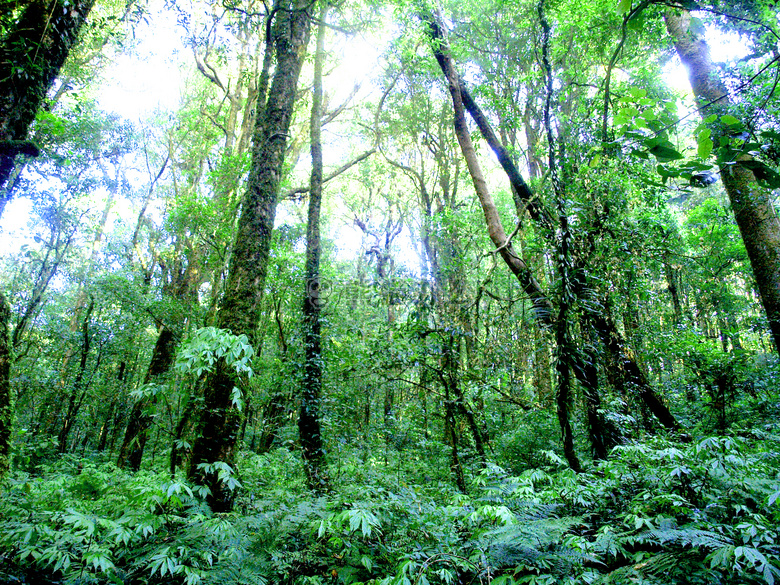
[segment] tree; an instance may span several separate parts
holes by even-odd
[[[771,190],[758,183],[754,157],[744,151],[733,138],[743,127],[740,121],[731,113],[735,111],[733,102],[716,66],[712,61],[703,26],[696,26],[688,10],[670,9],[665,14],[667,29],[674,42],[677,53],[688,70],[689,78],[702,118],[709,121],[712,114],[716,116],[710,123],[712,141],[719,145],[718,162],[721,179],[729,198],[749,258],[776,350],[780,356],[780,221],[772,205]]]
[[[12,359],[11,346],[9,338],[9,328],[11,317],[10,307],[4,296],[0,292],[0,482],[4,478],[10,467],[11,445],[11,435],[14,412],[13,396],[10,381],[10,367]]]
[[[325,455],[321,431],[320,417],[323,370],[321,313],[322,307],[320,266],[321,256],[320,219],[323,185],[323,170],[321,134],[323,91],[322,80],[323,64],[325,57],[325,40],[328,6],[327,0],[321,0],[318,17],[312,103],[310,121],[310,147],[312,162],[310,185],[306,244],[305,291],[303,304],[305,360],[300,411],[298,422],[303,457],[306,468],[309,487],[317,493],[322,493],[327,487],[327,477],[325,473]]]
[[[76,40],[95,0],[57,0],[50,2],[43,0],[33,0],[18,12],[17,19],[0,43],[0,190],[5,186],[13,169],[15,157],[19,154],[37,156],[39,152],[37,146],[27,140],[29,128]],[[0,203],[0,216],[7,200],[3,199]]]
[[[218,327],[237,335],[246,335],[253,346],[256,339],[256,332],[267,273],[268,259],[288,136],[297,90],[297,82],[306,52],[310,32],[311,4],[300,0],[281,2],[269,13],[276,58],[276,67],[264,108],[257,115],[250,173],[244,197],[222,302],[217,317]],[[212,491],[208,500],[214,511],[231,510],[233,499],[232,490],[221,480],[216,471],[206,472],[207,466],[219,461],[232,467],[240,429],[241,414],[232,399],[235,382],[224,360],[220,360],[205,382],[204,401],[188,474],[190,478],[207,486]]]

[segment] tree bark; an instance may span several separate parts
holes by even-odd
[[[450,469],[458,489],[462,493],[467,493],[464,472],[459,453],[456,413],[457,407],[455,393],[455,388],[458,382],[457,377],[457,359],[453,354],[453,336],[449,335],[447,339],[442,339],[443,349],[442,369],[440,374],[445,392],[445,441],[449,441],[451,445],[451,454]]]
[[[0,45],[0,145],[16,144],[27,139],[28,131],[49,90],[77,39],[80,30],[95,0],[31,0]],[[0,153],[0,190],[4,187],[13,170],[15,157],[18,152],[4,148]],[[25,154],[32,155],[38,154],[36,145],[27,145]],[[3,199],[0,203],[0,216],[7,200]]]
[[[622,337],[617,329],[611,316],[594,312],[590,314],[590,319],[599,335],[606,351],[605,368],[610,384],[624,396],[635,392],[644,405],[648,408],[662,426],[671,431],[682,432],[682,428],[672,413],[657,394],[645,375],[636,362]]]
[[[148,411],[149,407],[155,402],[154,398],[145,396],[135,402],[131,410],[117,462],[118,468],[136,472],[140,469],[149,428],[153,421],[153,417]],[[153,351],[151,361],[143,382],[144,386],[157,381],[168,372],[174,361],[176,338],[173,331],[165,325],[162,325]]]
[[[218,327],[237,335],[245,334],[254,346],[266,276],[280,183],[299,76],[309,38],[312,5],[302,0],[295,0],[275,13],[273,26],[276,57],[276,68],[264,111],[257,119],[250,174],[244,198],[222,303],[217,316]],[[203,407],[193,448],[188,475],[191,480],[210,488],[208,502],[216,513],[232,510],[234,492],[213,472],[206,473],[201,465],[222,462],[233,466],[242,413],[232,404],[231,397],[235,381],[224,361],[220,360],[205,382]]]
[[[321,135],[322,103],[323,99],[322,72],[325,55],[325,39],[328,4],[326,0],[321,0],[318,21],[310,128],[312,167],[310,179],[310,190],[308,214],[306,258],[306,286],[303,305],[306,353],[300,411],[298,421],[299,435],[309,488],[316,493],[322,493],[329,487],[325,469],[325,454],[321,432],[320,416],[323,364],[321,341],[321,311],[324,300],[321,296],[320,265],[321,254],[320,227],[323,169]]]
[[[746,164],[754,159],[746,154],[739,154],[734,161],[720,162],[720,175],[727,193],[749,258],[776,350],[780,355],[780,222],[772,206],[770,190],[759,185],[753,172]],[[665,15],[667,29],[674,42],[677,53],[686,67],[693,92],[700,107],[700,113],[704,119],[713,113],[724,114],[733,109],[729,94],[710,55],[709,48],[703,35],[692,29],[690,13],[686,11],[668,10]],[[726,125],[717,120],[712,126],[712,139],[716,145],[720,139],[729,137]]]
[[[4,295],[0,292],[0,483],[10,469],[11,441],[13,418],[13,396],[10,381],[11,349],[9,338],[9,328],[11,317],[10,307]]]
[[[595,332],[587,312],[583,312],[580,316],[580,325],[583,348],[579,351],[573,366],[575,374],[582,388],[585,402],[589,436],[594,459],[601,460],[606,459],[611,448],[620,442],[621,438],[619,430],[612,424],[608,423],[602,412],[602,406],[598,380],[598,357],[595,345],[597,341],[595,337]]]

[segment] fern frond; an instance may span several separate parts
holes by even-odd
[[[716,549],[733,543],[732,541],[721,534],[710,531],[684,528],[679,529],[675,528],[662,528],[648,530],[637,535],[637,542],[650,542],[662,545],[676,544],[684,548],[688,547],[697,548]]]

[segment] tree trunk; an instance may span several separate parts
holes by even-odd
[[[134,472],[139,471],[149,430],[154,418],[148,411],[157,401],[156,395],[146,395],[134,402],[125,432],[117,463],[118,467]],[[142,383],[144,385],[161,383],[173,365],[177,343],[182,334],[182,323],[185,319],[184,314],[168,315],[166,323],[160,323],[158,336],[146,374]],[[200,273],[196,252],[192,251],[191,256],[187,256],[183,251],[178,251],[181,257],[174,262],[174,266],[168,271],[169,279],[163,286],[163,296],[188,307],[197,305],[197,292]],[[177,242],[176,250],[180,250]],[[184,256],[187,260],[185,266]]]
[[[731,204],[752,268],[761,300],[767,316],[776,351],[780,354],[780,223],[771,203],[771,190],[758,185],[754,172],[746,165],[754,159],[746,154],[739,154],[734,161],[720,162],[720,174]],[[674,42],[677,53],[687,69],[693,92],[700,106],[700,113],[704,119],[713,113],[724,114],[733,109],[727,88],[719,76],[719,71],[711,59],[708,46],[703,35],[691,28],[691,15],[686,11],[668,10],[665,15],[667,29]],[[720,138],[728,136],[728,130],[722,122],[718,121],[711,126],[713,143],[717,144]]]
[[[665,258],[663,261],[664,272],[667,285],[667,289],[671,297],[674,320],[673,322],[676,327],[682,325],[682,305],[680,299],[679,283],[680,279],[679,271],[672,266],[669,260]]]
[[[13,418],[13,397],[10,382],[11,348],[9,337],[9,328],[11,316],[10,307],[4,295],[0,292],[0,482],[2,482],[10,467],[11,441]]]
[[[119,454],[117,464],[119,468],[135,472],[140,469],[143,453],[148,436],[148,430],[153,421],[153,417],[148,411],[149,407],[155,402],[155,398],[151,396],[144,396],[135,402],[131,410],[122,445]],[[153,352],[150,364],[143,382],[143,386],[158,381],[168,372],[174,361],[176,339],[172,330],[162,325]]]
[[[450,470],[456,486],[461,493],[466,494],[466,479],[463,473],[463,466],[460,461],[460,455],[458,451],[458,435],[457,422],[455,419],[455,403],[450,392],[450,384],[445,380],[444,386],[444,429],[445,441],[449,441],[451,449],[450,454]],[[445,370],[444,375],[445,379],[447,378],[448,374]]]
[[[38,147],[27,141],[29,127],[78,37],[79,32],[95,0],[32,0],[22,11],[17,20],[0,45],[0,147],[0,190],[4,187],[14,168],[14,162],[16,154],[38,155]],[[0,216],[11,192],[7,192],[6,197],[0,203]]]
[[[321,312],[323,300],[321,296],[320,267],[321,250],[320,233],[320,217],[322,197],[322,179],[323,171],[321,133],[322,105],[323,98],[322,75],[328,5],[327,1],[321,0],[314,67],[314,78],[310,128],[312,167],[310,181],[306,257],[306,286],[303,305],[306,356],[298,427],[309,488],[316,493],[323,493],[327,488],[328,483],[325,471],[325,455],[321,433],[320,417],[323,364],[321,341]]]
[[[86,391],[84,379],[91,343],[90,344],[89,324],[94,306],[94,299],[91,299],[84,317],[82,324],[82,340],[81,357],[78,372],[71,389],[68,401],[68,406],[64,422],[58,438],[59,442],[59,453],[65,453],[67,449],[67,442],[69,434],[73,426],[81,404],[81,394]]]
[[[571,404],[571,393],[572,379],[571,372],[572,360],[576,353],[569,329],[569,316],[573,299],[569,291],[567,271],[568,249],[568,226],[565,220],[565,215],[561,214],[561,223],[562,241],[558,254],[560,258],[558,267],[562,283],[562,291],[559,309],[556,321],[556,348],[557,352],[555,366],[557,374],[557,382],[556,407],[558,420],[561,430],[564,455],[570,468],[578,474],[583,470],[574,446],[574,441],[569,412]]]
[[[115,398],[109,405],[103,422],[99,429],[96,450],[101,453],[105,451],[107,443],[109,431],[116,407],[118,399]]]
[[[575,374],[583,390],[586,408],[589,436],[593,452],[594,459],[606,459],[610,449],[620,441],[620,431],[607,422],[601,411],[601,397],[599,393],[598,374],[598,357],[595,347],[596,340],[592,325],[586,313],[581,313],[580,324],[583,346],[578,353],[574,367]]]
[[[464,104],[467,93],[456,72],[440,25],[432,16],[427,22],[434,53],[448,82],[448,87],[453,103],[455,133],[474,185],[475,191],[481,204],[490,239],[496,247],[496,251],[508,266],[532,301],[536,319],[546,327],[552,322],[552,306],[524,261],[514,250],[502,224],[497,208],[484,178],[466,122]],[[505,161],[509,169],[514,168],[510,158],[501,157],[502,165]],[[499,153],[503,148],[495,137],[494,137]],[[517,177],[522,181],[518,173]]]
[[[640,400],[650,411],[662,426],[669,430],[681,432],[683,430],[672,413],[659,397],[634,359],[614,323],[611,317],[596,313],[592,313],[590,317],[606,350],[605,369],[609,380],[613,387],[626,396],[636,391]]]
[[[280,183],[299,76],[309,38],[311,5],[303,0],[296,0],[275,13],[273,26],[276,57],[276,68],[264,111],[257,119],[250,174],[244,198],[222,303],[217,318],[218,326],[237,335],[245,334],[254,346],[266,276]],[[233,466],[242,413],[230,401],[235,381],[224,361],[220,359],[205,383],[203,408],[193,448],[188,475],[191,480],[210,488],[208,501],[215,513],[232,510],[234,494],[215,472],[206,472],[201,465],[221,462]]]

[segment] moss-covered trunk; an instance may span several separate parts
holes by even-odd
[[[611,316],[595,312],[590,315],[590,319],[604,346],[605,350],[604,366],[608,380],[612,386],[625,396],[635,393],[643,405],[649,410],[662,426],[669,430],[681,432],[683,429],[669,409],[659,396],[636,361],[617,328]]]
[[[13,397],[10,382],[11,348],[9,340],[9,325],[11,317],[10,307],[4,295],[0,292],[0,482],[4,478],[10,467],[11,433],[13,418]]]
[[[149,430],[154,418],[148,411],[155,399],[151,396],[144,396],[135,402],[129,417],[117,463],[120,468],[132,471],[139,471]],[[176,339],[172,330],[163,324],[160,329],[148,370],[143,383],[144,385],[152,383],[160,379],[169,370],[173,363]]]
[[[295,0],[277,7],[272,27],[276,58],[276,67],[264,111],[257,116],[250,174],[240,216],[223,299],[217,317],[218,326],[237,335],[245,334],[254,346],[265,281],[280,183],[300,71],[306,52],[310,32],[311,4],[302,0]],[[222,462],[233,467],[236,446],[241,424],[241,413],[231,400],[235,381],[224,361],[220,360],[205,382],[203,407],[190,461],[189,478],[208,487],[211,492],[209,502],[215,512],[231,510],[234,495],[228,484],[220,479],[216,471],[207,472],[201,465]]]
[[[323,169],[321,135],[322,103],[323,99],[322,72],[325,53],[324,47],[328,6],[326,1],[322,0],[320,5],[310,125],[312,168],[310,180],[310,193],[308,213],[306,260],[306,286],[303,305],[306,355],[300,412],[298,421],[299,433],[309,488],[320,494],[327,488],[327,479],[325,471],[325,455],[321,433],[320,414],[323,369],[321,335],[321,312],[323,300],[321,296],[320,265],[321,254],[320,239],[320,218],[322,197]]]
[[[14,167],[14,159],[17,154],[37,155],[37,146],[26,142],[28,130],[76,40],[83,24],[95,0],[31,0],[20,13],[17,20],[0,45],[0,147],[0,190],[4,187]],[[0,216],[7,201],[6,197],[0,198]]]

